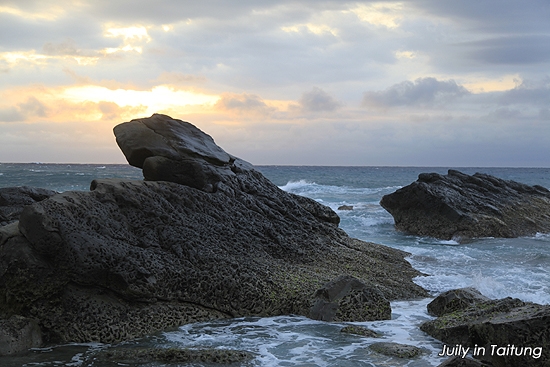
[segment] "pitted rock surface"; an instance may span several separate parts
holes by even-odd
[[[17,221],[22,210],[25,205],[30,205],[34,203],[45,199],[58,193],[55,191],[41,188],[37,188],[25,186],[19,187],[10,187],[0,188],[0,227]]]
[[[487,297],[483,296],[476,288],[462,288],[444,292],[436,297],[436,298],[427,305],[427,310],[430,315],[439,316],[461,310],[465,309],[478,303],[489,301],[491,300]]]
[[[328,321],[369,321],[387,319],[391,319],[391,310],[390,303],[379,290],[372,286],[370,287],[358,279],[352,276],[346,275],[332,280],[316,291],[310,313],[310,317],[317,320]]]
[[[404,261],[405,252],[351,238],[337,227],[339,217],[328,208],[313,200],[286,193],[268,180],[248,163],[235,158],[227,167],[229,174],[220,175],[212,192],[184,184],[164,181],[128,181],[115,179],[93,180],[90,192],[64,192],[26,207],[21,214],[17,230],[6,231],[0,251],[0,314],[4,317],[17,314],[37,319],[49,341],[92,341],[111,342],[129,339],[185,323],[230,317],[296,314],[309,316],[314,291],[338,276],[349,274],[377,289],[388,300],[427,296],[426,291],[412,282],[412,278],[421,274]],[[215,170],[220,160],[214,160],[213,153],[201,163]]]
[[[465,240],[469,238],[488,237],[499,237],[510,238],[550,232],[550,191],[542,186],[529,186],[518,182],[500,179],[486,174],[478,173],[471,176],[455,170],[449,170],[447,176],[434,173],[421,173],[417,181],[392,193],[383,197],[380,203],[394,217],[395,225],[398,230],[424,236],[430,236],[443,239]]]
[[[495,366],[517,367],[546,366],[550,360],[550,305],[540,305],[509,297],[502,299],[479,302],[467,308],[444,314],[436,319],[426,322],[421,325],[420,329],[433,337],[453,346],[457,344],[472,348],[476,345],[487,348],[485,355],[476,357]],[[520,355],[491,353],[491,345],[502,347],[513,345],[517,347],[542,347],[542,355],[538,358],[533,358],[532,354],[524,353]]]

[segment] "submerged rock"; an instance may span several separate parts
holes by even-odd
[[[350,325],[343,327],[340,331],[340,332],[344,333],[357,335],[365,337],[376,338],[380,338],[382,334],[380,334],[375,331],[362,326],[354,325]]]
[[[379,343],[374,343],[369,346],[370,349],[376,352],[384,355],[407,359],[419,357],[420,355],[428,353],[424,349],[409,345],[397,343],[389,342],[377,342]]]
[[[501,237],[510,238],[550,232],[550,191],[542,186],[530,186],[513,181],[504,180],[485,174],[477,173],[472,176],[451,169],[446,176],[435,173],[421,173],[417,181],[392,193],[383,197],[380,203],[394,218],[396,229],[418,235],[435,237],[448,240],[453,239],[460,240],[479,237]]]
[[[227,154],[213,143],[212,139],[191,125],[165,116],[155,115],[150,119],[144,119],[115,128],[118,140],[131,164],[147,166],[146,160],[157,157],[192,162],[191,169],[177,172],[176,182],[155,181],[146,173],[146,181],[129,181],[117,179],[93,180],[90,192],[64,192],[23,208],[17,230],[7,231],[0,249],[0,314],[5,317],[15,314],[36,318],[49,341],[100,341],[106,343],[133,338],[185,323],[222,318],[249,316],[271,316],[289,314],[310,315],[314,292],[328,282],[342,275],[353,276],[388,300],[422,297],[428,293],[410,279],[421,274],[404,261],[405,252],[350,238],[337,225],[340,219],[332,210],[310,199],[286,193],[268,180],[248,163]],[[151,139],[156,144],[141,148],[138,138]],[[348,307],[346,314],[354,316],[354,310]],[[185,165],[174,165],[178,171]]]
[[[508,297],[503,299],[478,302],[468,307],[452,311],[448,310],[436,319],[427,322],[421,325],[421,330],[438,339],[452,346],[459,344],[465,348],[484,347],[484,353],[478,352],[475,358],[491,363],[494,367],[547,366],[550,360],[550,305],[539,305]]]

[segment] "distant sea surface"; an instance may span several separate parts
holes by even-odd
[[[378,204],[382,197],[416,180],[420,172],[435,172],[446,174],[450,168],[469,174],[481,172],[531,185],[537,184],[550,189],[550,168],[369,167],[273,166],[256,166],[260,171],[283,190],[312,198],[332,208],[341,218],[340,227],[353,237],[401,249],[410,253],[408,260],[413,267],[428,275],[416,278],[415,282],[429,290],[434,295],[450,289],[472,286],[491,298],[515,297],[528,301],[550,305],[550,235],[544,234],[514,239],[483,238],[464,244],[405,234],[395,231],[392,217]],[[426,305],[431,299],[393,302],[392,320],[360,323],[383,334],[382,339],[371,339],[342,334],[338,331],[347,323],[326,323],[292,315],[268,318],[246,318],[186,325],[175,330],[160,333],[120,345],[88,344],[59,345],[38,349],[27,355],[0,358],[0,366],[122,366],[125,364],[102,365],[94,358],[97,351],[107,348],[125,348],[138,345],[160,347],[182,347],[197,348],[206,347],[244,349],[256,354],[253,366],[408,366],[413,367],[436,366],[444,360],[437,356],[443,344],[419,331],[418,325],[431,318],[426,312]],[[76,190],[88,190],[92,179],[115,177],[129,179],[142,179],[141,170],[126,165],[72,164],[20,164],[0,163],[0,187],[28,185],[61,191]],[[404,360],[378,355],[368,349],[368,345],[380,341],[390,341],[425,347],[428,353],[420,359]],[[338,207],[345,204],[353,206],[353,210],[339,212]],[[166,364],[150,364],[149,366],[171,366]]]

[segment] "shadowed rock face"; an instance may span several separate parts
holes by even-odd
[[[426,292],[410,280],[419,274],[404,260],[405,252],[349,238],[337,225],[340,219],[332,210],[310,199],[286,193],[273,184],[246,162],[226,154],[204,133],[187,123],[180,129],[175,120],[160,115],[123,125],[125,132],[116,136],[122,147],[134,144],[133,151],[139,151],[139,144],[133,143],[135,134],[150,134],[148,124],[156,126],[153,138],[163,142],[157,150],[149,147],[136,154],[125,152],[133,163],[158,157],[176,162],[183,156],[202,171],[184,171],[185,181],[155,181],[93,180],[90,192],[64,192],[24,208],[17,226],[0,232],[0,313],[4,316],[18,314],[36,319],[49,340],[110,342],[132,338],[163,329],[191,322],[230,317],[292,314],[309,315],[315,291],[338,276],[352,275],[369,287],[375,287],[383,300],[426,296]],[[168,135],[173,133],[178,135],[173,142]],[[213,189],[205,190],[205,182]]]
[[[513,181],[504,180],[485,174],[477,173],[472,176],[450,169],[447,176],[434,173],[420,173],[418,180],[409,185],[383,197],[380,203],[394,217],[395,225],[398,230],[424,236],[430,236],[443,239],[463,239],[481,237],[501,237],[510,238],[550,232],[550,190],[537,185],[530,186]]]
[[[47,198],[56,194],[57,192],[41,188],[36,188],[25,186],[19,187],[10,187],[0,188],[0,226],[2,226],[17,221],[22,210],[25,205],[29,205]]]

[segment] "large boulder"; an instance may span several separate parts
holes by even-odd
[[[230,175],[240,167],[244,162],[226,153],[223,149],[216,145],[213,139],[190,123],[179,120],[160,114],[155,114],[149,118],[136,119],[116,126],[114,132],[118,144],[128,161],[130,165],[143,169],[143,173],[146,180],[175,182],[210,192],[214,191],[218,182],[222,181],[224,176]],[[246,168],[251,168],[248,163]]]
[[[18,226],[0,233],[0,316],[7,317],[17,314],[38,320],[47,341],[91,341],[110,342],[133,338],[159,330],[191,322],[231,317],[293,314],[310,315],[314,291],[342,275],[353,276],[388,300],[427,296],[426,291],[412,282],[412,278],[421,274],[404,261],[405,252],[351,238],[337,226],[339,218],[333,211],[313,200],[286,193],[268,180],[248,163],[225,154],[206,134],[184,122],[181,130],[176,121],[154,114],[155,136],[166,144],[167,158],[176,161],[182,156],[194,161],[193,167],[203,169],[180,172],[187,179],[175,182],[162,181],[128,181],[116,179],[93,180],[90,192],[64,192],[26,207],[21,214]],[[136,124],[125,125],[125,133],[117,136],[120,146],[130,145],[137,133],[146,135],[150,120],[146,119]],[[154,148],[146,148],[136,155],[146,161]],[[179,141],[183,134],[186,140],[185,146]],[[172,139],[173,130],[182,133]]]
[[[392,193],[383,197],[380,203],[394,218],[396,228],[401,231],[423,236],[430,236],[447,240],[452,239],[460,240],[479,237],[499,237],[510,238],[550,232],[550,191],[542,186],[530,186],[513,181],[504,180],[486,174],[478,173],[471,176],[455,170],[449,170],[447,175],[432,173],[421,173],[417,181]]]
[[[540,305],[511,298],[475,302],[470,306],[453,310],[449,309],[438,318],[424,323],[419,328],[430,335],[452,346],[458,345],[464,348],[470,348],[471,353],[476,347],[477,353],[473,353],[474,357],[483,361],[491,363],[494,367],[511,367],[550,366],[550,305]]]

